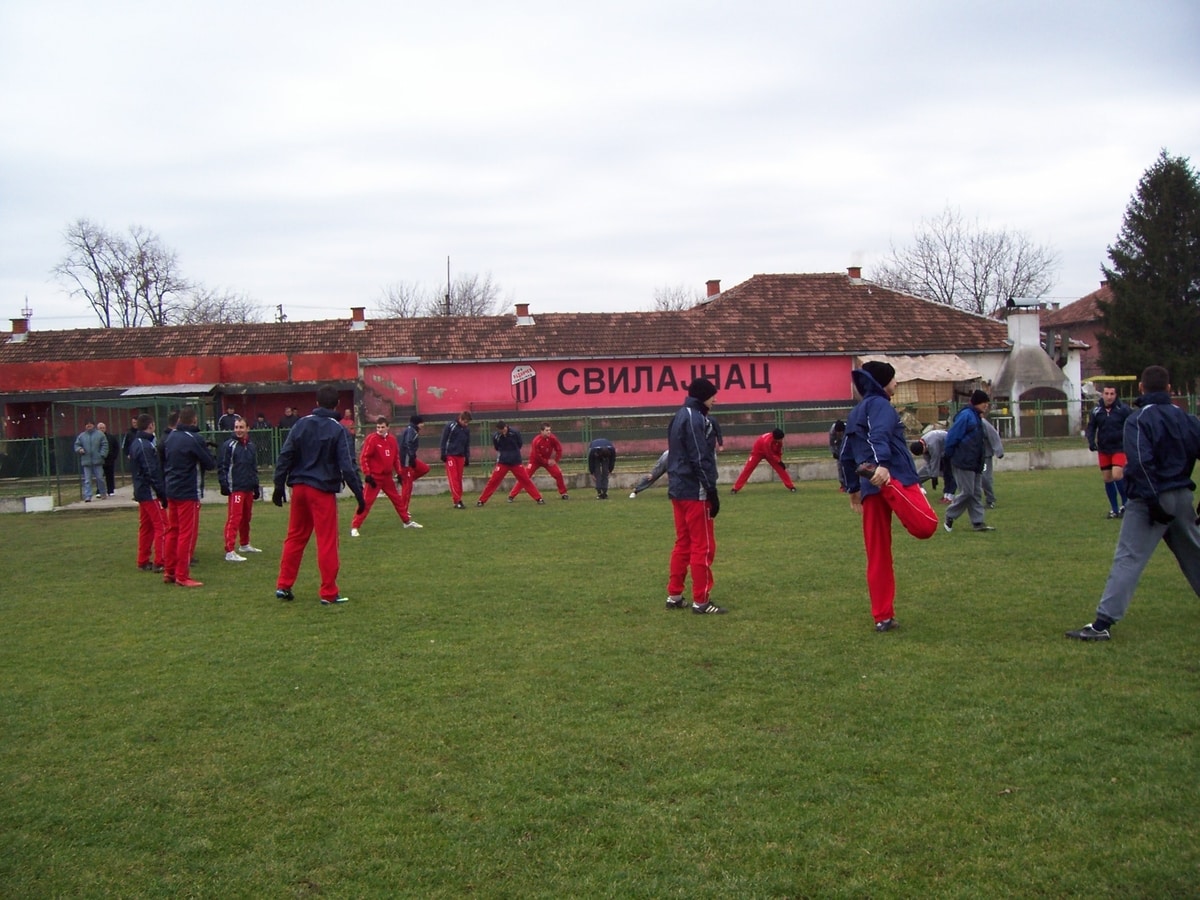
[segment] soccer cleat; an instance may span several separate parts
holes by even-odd
[[[485,505],[483,501],[477,501],[476,503],[476,507],[479,508],[483,507]]]
[[[688,605],[686,600],[682,596],[674,597],[668,596],[665,606],[666,609],[683,609]]]
[[[797,491],[798,490],[794,487],[792,487],[788,490],[792,493],[796,493]]]
[[[510,496],[508,497],[507,498],[507,502],[511,503],[515,502],[515,498],[511,496]]]
[[[458,509],[465,509],[465,505],[460,501],[453,504],[453,508]]]
[[[176,579],[176,584],[181,587],[188,588],[195,588],[202,587],[203,583],[190,578]]]
[[[738,489],[734,488],[731,488],[730,492],[732,495],[736,495],[738,493]]]
[[[631,499],[635,499],[638,495],[639,494],[635,491],[629,494],[629,498]]]
[[[236,547],[238,553],[262,553],[260,549],[247,544]]]
[[[881,633],[897,629],[899,627],[899,623],[894,618],[890,618],[876,623],[875,630],[877,633]]]
[[[282,601],[290,601],[294,600],[294,594],[290,589],[282,588],[278,588],[275,593],[276,598]]]
[[[696,614],[725,614],[727,610],[718,606],[710,601],[703,604],[692,604],[692,612]]]
[[[341,604],[347,602],[347,598],[343,596],[339,596],[335,598],[321,598],[320,603],[323,605],[332,605]]]
[[[569,495],[566,493],[564,493],[560,495],[560,499],[565,501],[569,500]]]
[[[239,555],[236,551],[230,550],[225,555],[225,560],[231,562],[241,562],[246,561],[246,557]]]
[[[1126,508],[1123,504],[1118,511],[1118,517],[1122,519],[1125,514]]]
[[[990,532],[995,531],[995,527],[984,524],[973,525],[973,530],[977,532]]]
[[[419,523],[410,519],[408,522],[404,523],[404,528],[412,528],[421,529],[424,527]]]
[[[352,527],[350,531],[350,536],[354,538],[360,537],[360,533],[358,529]]]
[[[544,498],[540,498],[535,502],[539,505],[543,505],[546,503],[545,502]]]
[[[1065,637],[1085,641],[1105,641],[1110,639],[1110,632],[1106,629],[1094,629],[1092,622],[1082,628],[1075,631],[1071,631],[1065,632]]]
[[[139,565],[138,568],[143,571],[149,572],[153,572],[155,569],[154,565],[150,562],[146,562],[146,563]]]
[[[948,518],[944,520],[943,526],[944,530],[948,533],[952,533],[953,524],[953,520]]]
[[[1107,514],[1106,519],[1113,520],[1121,518],[1121,514],[1117,511],[1111,509]]]

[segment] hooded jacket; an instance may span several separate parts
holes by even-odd
[[[975,406],[967,406],[960,410],[950,428],[946,439],[945,452],[950,458],[952,466],[958,469],[979,473],[983,471],[985,463],[987,438],[982,425],[982,417]]]
[[[1124,451],[1127,457],[1125,475],[1128,497],[1150,502],[1155,501],[1160,493],[1180,489],[1196,489],[1191,477],[1195,462],[1200,453],[1200,420],[1175,406],[1166,391],[1143,395],[1135,401],[1135,408],[1124,423]]]
[[[851,411],[846,424],[846,437],[840,458],[843,480],[849,493],[861,492],[863,497],[878,493],[880,489],[870,483],[869,477],[858,476],[856,468],[866,462],[887,468],[891,477],[906,486],[917,484],[918,477],[914,461],[909,451],[904,426],[884,388],[867,372],[860,368],[851,372],[852,381],[862,400]]]
[[[668,430],[668,494],[674,500],[707,500],[710,493],[716,493],[717,471],[714,448],[715,440],[705,404],[690,395],[672,420]]]

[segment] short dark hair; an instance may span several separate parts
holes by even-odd
[[[917,440],[912,442],[909,446],[910,451],[914,456],[923,455],[925,451],[925,445],[923,440]]]
[[[1164,366],[1152,365],[1145,368],[1140,378],[1144,392],[1157,392],[1166,391],[1170,385],[1169,372]]]
[[[339,398],[339,393],[336,387],[327,384],[319,386],[316,396],[318,406],[325,409],[337,409]]]
[[[197,423],[197,412],[195,407],[190,405],[180,408],[178,415],[178,422],[184,425],[189,425]]]
[[[150,425],[154,420],[152,416],[146,413],[136,416],[136,426],[139,431],[144,431],[148,425]]]
[[[782,429],[776,428],[772,432],[772,437],[776,440],[781,440],[785,437],[785,433]]]
[[[413,414],[409,419],[410,425],[414,426],[423,424],[424,420],[422,416]]]
[[[376,425],[385,425],[385,426],[389,424],[388,419],[384,416],[381,415],[376,417],[375,422]]]
[[[472,416],[470,411],[464,410],[459,414],[458,418],[464,422],[468,422],[472,421]]]

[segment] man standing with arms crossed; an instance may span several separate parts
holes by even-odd
[[[347,602],[338,589],[337,580],[340,564],[338,544],[337,496],[344,482],[355,496],[359,515],[365,510],[362,484],[355,463],[351,436],[338,420],[336,409],[339,397],[337,388],[324,384],[317,391],[317,406],[311,414],[300,419],[288,434],[276,463],[272,502],[281,508],[285,499],[285,484],[292,488],[288,528],[281,557],[275,597],[288,602],[295,598],[292,591],[309,538],[316,532],[317,559],[321,582],[318,596],[323,606]]]
[[[716,549],[713,521],[719,512],[715,451],[710,441],[712,427],[707,414],[718,388],[710,381],[698,377],[689,385],[686,403],[676,414],[668,430],[668,492],[672,504],[676,539],[670,556],[667,609],[683,609],[688,605],[683,595],[686,577],[690,569],[692,580],[692,612],[698,614],[722,614],[727,611],[709,600],[713,584],[712,567]]]

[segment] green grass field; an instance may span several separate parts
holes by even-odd
[[[291,605],[272,598],[286,512],[258,504],[253,542],[267,551],[238,566],[221,560],[222,507],[204,507],[195,590],[178,589],[134,568],[135,509],[0,516],[6,575],[0,705],[1,897],[1063,897],[1186,897],[1200,893],[1200,668],[1195,647],[1200,606],[1164,546],[1149,566],[1128,617],[1108,644],[1079,645],[1061,634],[1090,620],[1117,536],[1095,469],[998,474],[994,534],[940,532],[927,543],[896,534],[899,632],[874,634],[866,596],[859,522],[831,482],[801,483],[797,495],[764,483],[722,500],[714,599],[732,611],[720,618],[663,610],[672,517],[664,488],[598,503],[585,491],[538,508],[527,498],[454,512],[446,496],[415,498],[412,511],[425,530],[404,530],[386,502],[376,506],[359,539],[342,538],[342,607],[319,606],[314,548],[310,547]],[[341,503],[343,536],[353,504]]]

